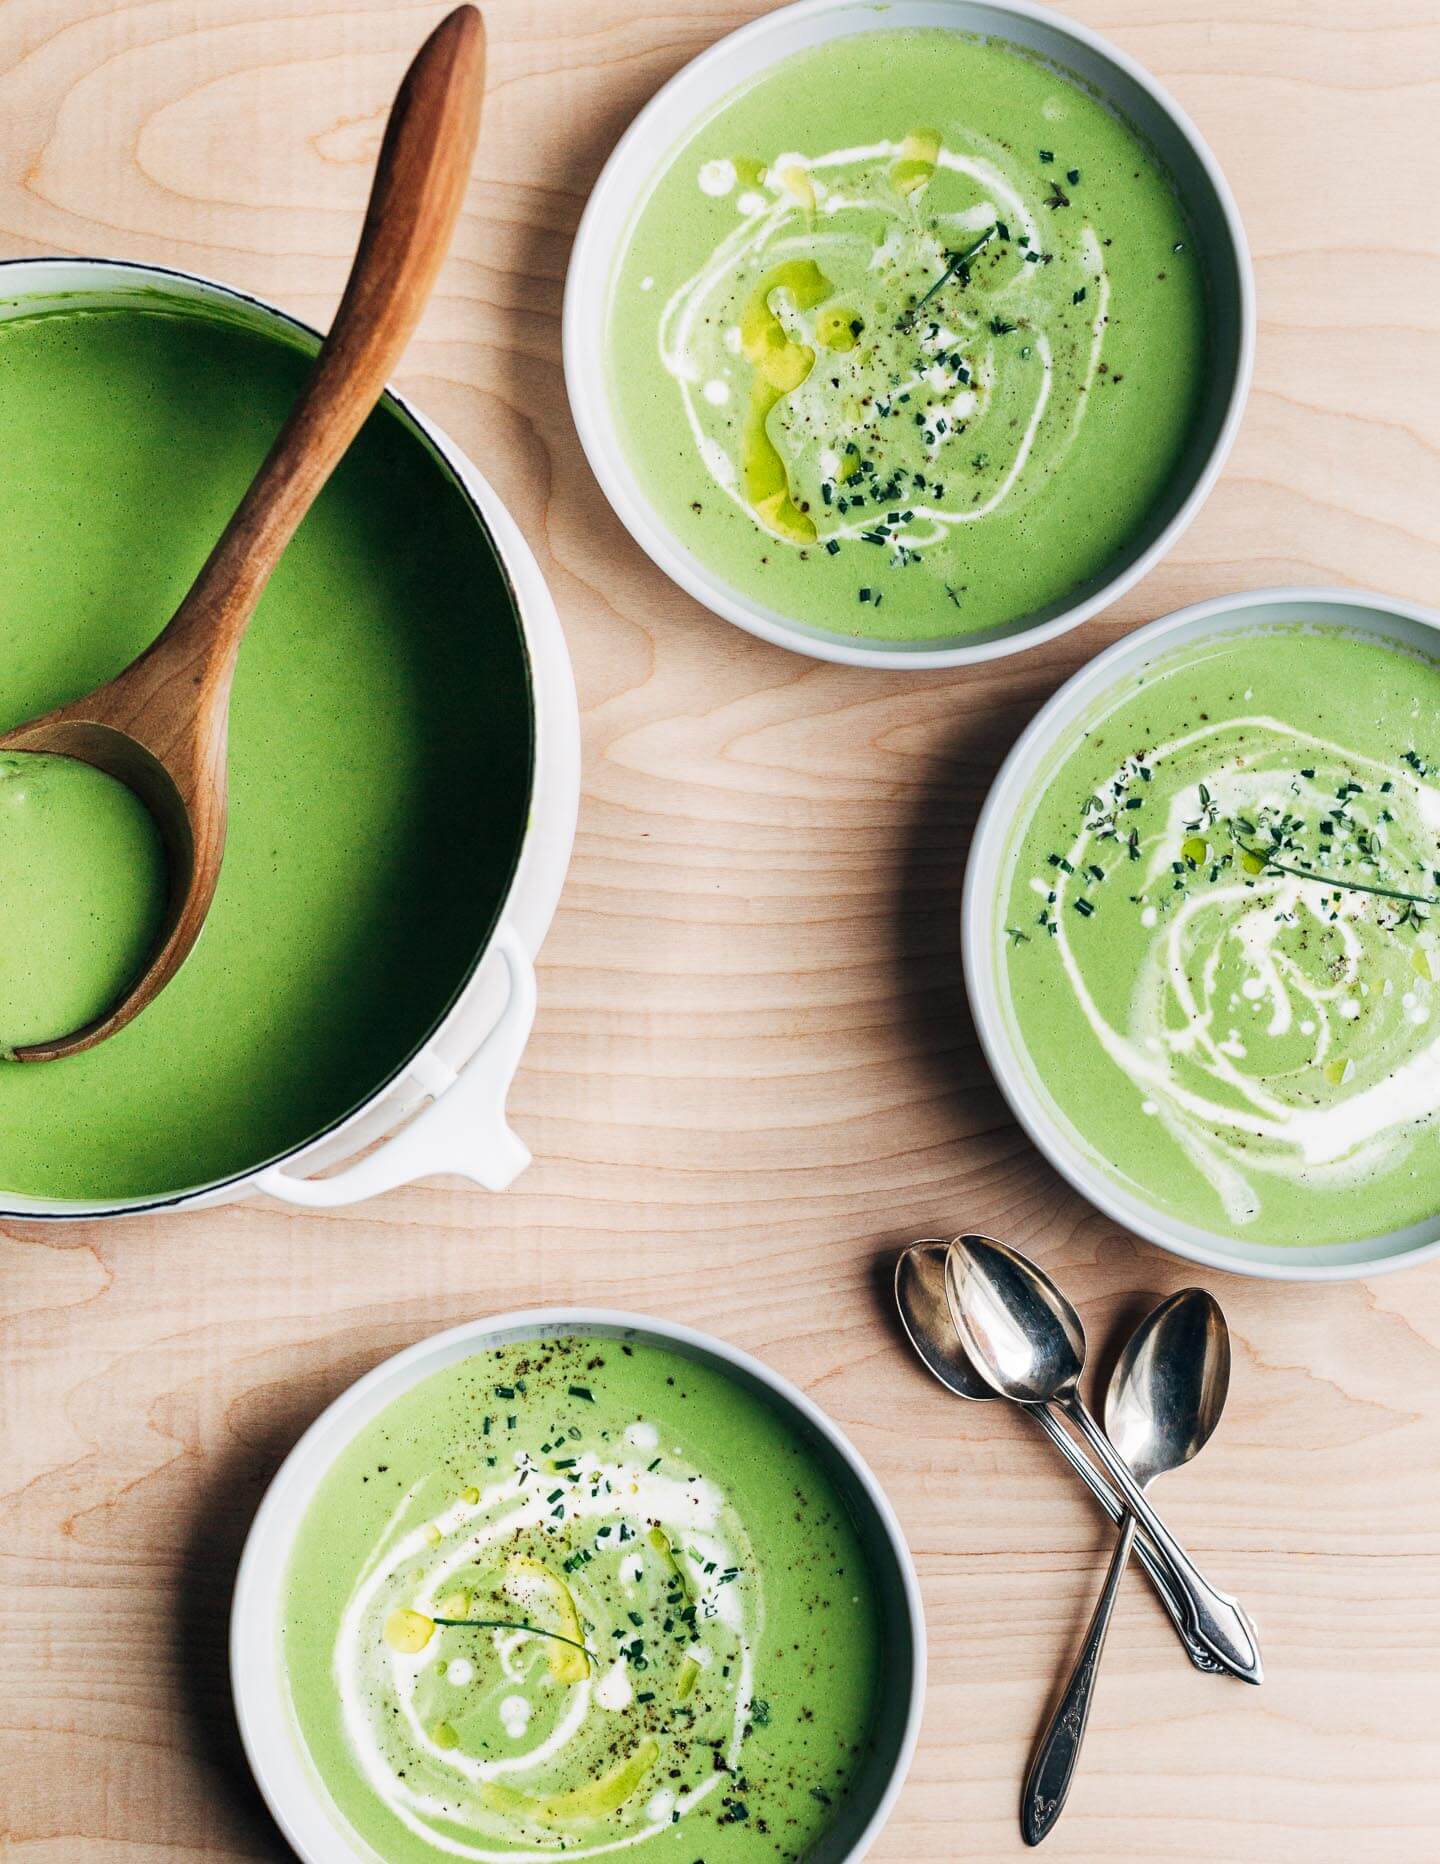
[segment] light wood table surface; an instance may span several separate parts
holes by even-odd
[[[1155,70],[1195,116],[1234,183],[1253,243],[1260,291],[1259,369],[1243,434],[1218,490],[1173,557],[1109,615],[1049,648],[966,673],[894,676],[815,664],[754,641],[692,605],[628,542],[579,457],[558,357],[562,274],[584,196],[616,135],[662,79],[758,6],[727,0],[494,0],[486,126],[458,243],[400,380],[490,474],[537,551],[566,623],[584,710],[585,790],[574,867],[542,964],[540,1021],[510,1104],[538,1163],[506,1196],[441,1183],[333,1215],[249,1205],[124,1224],[0,1229],[0,1855],[24,1864],[284,1857],[244,1768],[227,1698],[226,1607],[239,1546],[263,1486],[300,1430],[345,1384],[390,1351],[462,1318],[520,1304],[590,1300],[708,1327],[795,1378],[848,1429],[893,1496],[920,1564],[932,1644],[924,1741],[877,1861],[1017,1858],[1017,1791],[1027,1752],[1097,1587],[1109,1530],[1024,1419],[949,1402],[902,1349],[885,1300],[892,1250],[917,1235],[983,1226],[1036,1251],[1075,1295],[1096,1346],[1193,1274],[1071,1195],[1018,1135],[978,1055],[959,980],[957,906],[969,827],[1012,736],[1061,679],[1124,629],[1199,596],[1280,581],[1355,582],[1425,600],[1440,595],[1440,19],[1431,0],[1081,0],[1070,9]],[[1429,1864],[1440,1844],[1440,1271],[1320,1288],[1209,1276],[1237,1336],[1232,1400],[1219,1438],[1164,1497],[1177,1530],[1259,1621],[1269,1676],[1260,1692],[1194,1674],[1138,1579],[1124,1589],[1080,1780],[1047,1855],[1059,1860]],[[440,6],[376,0],[4,0],[0,5],[0,257],[67,252],[161,261],[219,276],[323,323],[339,295],[393,83]]]

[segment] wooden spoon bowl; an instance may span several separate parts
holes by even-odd
[[[102,687],[0,737],[0,752],[47,752],[88,763],[134,790],[155,820],[168,865],[167,900],[151,955],[122,998],[86,1027],[15,1051],[20,1062],[58,1059],[90,1048],[122,1029],[174,978],[201,933],[219,882],[227,828],[227,754],[230,693],[240,643],[270,575],[304,516],[373,409],[420,316],[454,231],[478,137],[484,70],[484,36],[479,12],[465,4],[444,19],[415,56],[391,109],[356,257],[337,314],[296,404],[220,539],[168,625],[138,659]]]

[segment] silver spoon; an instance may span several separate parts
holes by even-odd
[[[896,1301],[906,1333],[926,1367],[952,1394],[971,1401],[999,1401],[1000,1396],[975,1369],[964,1352],[949,1311],[945,1285],[945,1262],[949,1243],[935,1238],[912,1243],[898,1258],[895,1275]],[[1078,1447],[1071,1436],[1046,1408],[1032,1407],[1029,1413],[1089,1488],[1116,1526],[1134,1521],[1110,1484]],[[1184,1610],[1162,1565],[1143,1539],[1138,1544],[1138,1555],[1194,1666],[1210,1674],[1225,1673],[1214,1657],[1189,1636]]]
[[[1137,1326],[1111,1376],[1105,1403],[1106,1431],[1143,1492],[1162,1474],[1184,1465],[1198,1453],[1216,1428],[1228,1391],[1231,1358],[1228,1328],[1218,1304],[1205,1290],[1189,1287],[1161,1303]],[[1026,1844],[1037,1845],[1048,1835],[1066,1802],[1084,1739],[1096,1676],[1122,1577],[1135,1542],[1137,1519],[1127,1512],[1107,1576],[1074,1668],[1033,1756],[1022,1795],[1021,1824]]]
[[[1085,1406],[1077,1388],[1085,1357],[1085,1338],[1078,1314],[1049,1278],[1023,1255],[990,1238],[971,1235],[954,1240],[947,1255],[946,1282],[952,1317],[974,1367],[1004,1396],[1027,1406],[1056,1406],[1070,1418],[1099,1459],[1153,1543],[1183,1600],[1190,1632],[1233,1674],[1258,1685],[1264,1674],[1254,1630],[1238,1603],[1206,1580],[1146,1500],[1123,1459]]]

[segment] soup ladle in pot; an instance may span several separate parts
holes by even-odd
[[[1114,1483],[1168,1571],[1185,1608],[1189,1631],[1231,1674],[1258,1685],[1264,1674],[1254,1628],[1236,1601],[1209,1584],[1145,1498],[1130,1469],[1083,1403],[1078,1387],[1085,1360],[1085,1337],[1077,1312],[1051,1280],[1022,1254],[988,1237],[966,1235],[952,1242],[946,1260],[946,1287],[953,1320],[975,1369],[1002,1395],[1027,1406],[1055,1406],[1071,1419]]]
[[[440,23],[412,61],[391,109],[355,260],[338,310],[295,405],[220,539],[166,627],[139,658],[104,686],[0,737],[0,752],[52,753],[90,764],[134,790],[155,820],[168,866],[167,902],[149,959],[118,1002],[80,1029],[14,1050],[17,1062],[50,1061],[86,1050],[122,1029],[172,981],[201,932],[218,884],[226,837],[229,700],[239,645],[268,580],[298,526],[374,407],[418,322],[458,217],[478,136],[484,69],[484,35],[479,12],[465,4]]]
[[[1213,1435],[1228,1393],[1231,1355],[1228,1328],[1218,1303],[1203,1289],[1187,1287],[1150,1311],[1131,1337],[1112,1373],[1105,1400],[1105,1429],[1143,1492],[1157,1477],[1190,1461]],[[1135,1543],[1137,1520],[1127,1513],[1092,1620],[1068,1681],[1033,1755],[1022,1794],[1021,1821],[1024,1840],[1033,1846],[1044,1840],[1062,1812],[1079,1758],[1100,1660],[1122,1577]]]
[[[964,1351],[949,1311],[945,1283],[946,1241],[926,1238],[904,1249],[896,1264],[895,1287],[897,1305],[905,1331],[925,1366],[953,1395],[972,1401],[1000,1401],[1001,1395],[977,1372]],[[1030,1415],[1092,1492],[1101,1507],[1118,1527],[1133,1520],[1117,1493],[1047,1408],[1028,1407]],[[1195,1667],[1210,1674],[1223,1674],[1223,1666],[1188,1633],[1185,1611],[1163,1565],[1143,1539],[1138,1544],[1137,1555]]]

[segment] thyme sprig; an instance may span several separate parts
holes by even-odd
[[[598,1666],[599,1658],[587,1645],[550,1630],[527,1622],[484,1619],[460,1618],[437,1616],[432,1621],[438,1626],[461,1628],[483,1628],[516,1631],[551,1639],[581,1651]]]
[[[901,329],[911,329],[922,310],[953,277],[959,276],[962,284],[968,282],[967,267],[998,232],[998,225],[993,225],[969,246],[962,251],[947,255],[946,269],[901,320]]]
[[[1189,876],[1207,868],[1212,882],[1230,868],[1242,868],[1251,881],[1266,873],[1287,875],[1338,893],[1351,892],[1393,901],[1407,909],[1397,916],[1396,924],[1418,927],[1426,922],[1417,910],[1440,911],[1440,894],[1415,891],[1380,880],[1362,880],[1322,865],[1311,865],[1300,838],[1307,824],[1291,812],[1273,819],[1263,809],[1259,821],[1225,814],[1204,782],[1199,784],[1199,808],[1194,818],[1184,823],[1186,838],[1170,865],[1175,890],[1184,890]],[[1127,759],[1110,784],[1107,795],[1091,794],[1080,811],[1091,836],[1126,847],[1132,861],[1141,859],[1141,837],[1126,813],[1144,808],[1143,786],[1151,781],[1153,770],[1142,753]],[[1350,801],[1365,792],[1352,778],[1335,791],[1336,803],[1317,824],[1320,837],[1332,837],[1323,851],[1349,865],[1352,857],[1377,870],[1384,850],[1381,832],[1349,815]],[[1059,927],[1054,912],[1059,880],[1050,889],[1038,923],[1053,935]],[[1063,856],[1051,853],[1048,865],[1067,875],[1076,871]],[[1403,759],[1423,775],[1429,770],[1417,753],[1407,752]],[[1214,854],[1203,836],[1208,834],[1229,839]],[[1079,899],[1071,902],[1084,917],[1094,911]],[[1393,821],[1390,811],[1381,805],[1380,823]],[[1298,773],[1309,781],[1317,777],[1314,768]],[[1388,781],[1379,787],[1382,798],[1394,788]],[[1433,877],[1440,890],[1439,867]]]
[[[1260,871],[1278,872],[1340,890],[1359,892],[1427,907],[1440,908],[1440,896],[1413,893],[1382,885],[1345,878],[1326,871],[1307,868],[1275,859],[1274,847],[1268,851],[1249,844],[1237,833],[1233,824],[1229,825],[1233,840],[1242,853],[1261,864]]]

